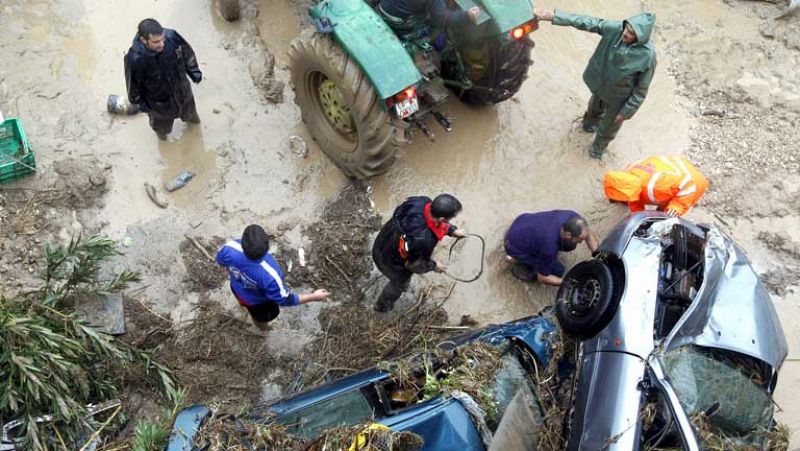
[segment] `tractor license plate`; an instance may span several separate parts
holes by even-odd
[[[404,119],[410,116],[419,110],[419,105],[418,100],[416,96],[409,98],[395,104],[395,111],[399,118]]]

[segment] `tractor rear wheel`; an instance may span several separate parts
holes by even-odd
[[[481,89],[467,90],[460,93],[461,100],[472,105],[486,105],[498,103],[508,99],[518,92],[527,76],[529,67],[532,63],[531,54],[534,44],[528,37],[517,41],[504,41],[502,36],[496,38],[489,43],[487,65],[477,78],[472,79],[473,83],[478,87],[491,89]]]
[[[330,35],[306,31],[294,41],[289,52],[292,84],[295,92],[295,99],[300,108],[302,117],[312,137],[320,146],[323,151],[348,177],[366,178],[385,172],[394,161],[399,145],[405,141],[402,121],[393,121],[389,114],[384,108],[371,83],[354,60],[335,44]]]

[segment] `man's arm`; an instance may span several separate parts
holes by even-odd
[[[323,289],[318,289],[310,293],[302,294],[298,296],[298,305],[305,304],[311,302],[322,301],[326,299],[330,294],[327,290]]]
[[[542,275],[541,273],[537,273],[537,282],[543,284],[554,286],[560,286],[562,283],[562,278],[554,275]]]
[[[126,82],[127,94],[129,102],[132,104],[142,105],[144,102],[141,93],[140,82],[141,84],[141,76],[137,66],[131,59],[134,57],[131,51],[124,58],[124,70]]]
[[[202,79],[202,72],[200,71],[195,53],[190,45],[176,30],[175,34],[179,41],[183,56],[185,69],[190,78],[196,83],[200,83]]]
[[[590,230],[589,232],[589,236],[586,241],[586,244],[590,251],[590,252],[594,253],[599,246],[599,239],[596,233]]]
[[[655,69],[656,64],[654,55],[653,63],[649,69],[639,75],[638,81],[631,95],[621,109],[619,114],[623,116],[626,120],[631,118],[638,110],[646,98]]]
[[[448,0],[434,0],[431,7],[430,13],[436,23],[446,26],[453,26],[468,20],[468,19],[476,23],[480,12],[480,8],[476,6],[472,7],[467,11],[462,10],[459,6],[451,9],[447,4]]]
[[[619,31],[623,25],[618,21],[611,21],[584,15],[570,14],[557,10],[551,11],[538,8],[534,10],[534,14],[539,20],[550,21],[555,25],[562,26],[569,26],[583,31],[587,31],[603,35],[607,32],[612,31]]]

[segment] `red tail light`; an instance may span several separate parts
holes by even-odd
[[[514,40],[521,40],[530,33],[538,28],[538,21],[535,19],[514,28],[509,32],[510,37]]]
[[[396,104],[408,99],[416,97],[417,94],[415,86],[411,86],[384,100],[387,107],[391,107]]]

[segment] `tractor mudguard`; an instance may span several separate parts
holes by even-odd
[[[516,27],[533,19],[533,3],[528,0],[455,0],[459,7],[466,11],[473,6],[478,6],[493,20],[497,33],[505,33]],[[478,24],[483,23],[486,19],[482,13],[479,17]]]
[[[382,18],[362,0],[324,0],[309,9],[309,15],[314,21],[325,17],[331,26],[335,41],[354,59],[371,82],[380,99],[386,99],[413,85],[420,84],[422,77],[409,54],[395,34]]]

